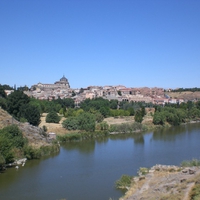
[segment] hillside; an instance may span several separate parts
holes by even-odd
[[[25,138],[26,137],[28,140],[30,145],[34,147],[37,147],[46,146],[50,144],[47,137],[44,133],[42,129],[38,127],[33,126],[27,123],[21,123],[16,120],[4,110],[0,108],[0,129],[1,129],[7,126],[12,124],[16,124],[22,132]]]
[[[165,94],[169,95],[171,98],[183,99],[188,100],[200,99],[200,92],[198,91],[194,92],[188,91],[184,91],[186,92],[166,92]]]

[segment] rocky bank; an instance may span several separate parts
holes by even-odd
[[[200,167],[185,167],[185,168],[174,166],[161,165],[157,165],[146,171],[147,172],[143,171],[143,174],[140,172],[138,177],[133,177],[133,182],[131,186],[126,193],[124,197],[120,198],[120,200],[168,200],[166,199],[173,200],[190,200],[190,193],[195,184],[200,184]]]

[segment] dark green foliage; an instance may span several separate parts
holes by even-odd
[[[153,123],[156,125],[164,125],[165,124],[166,118],[163,113],[159,112],[155,112],[153,119]]]
[[[69,117],[69,118],[63,121],[62,126],[68,130],[77,130],[78,128],[78,121],[77,117]]]
[[[94,114],[89,113],[85,112],[82,113],[76,117],[69,117],[68,119],[64,120],[62,124],[64,128],[68,129],[69,130],[77,130],[94,131],[95,129],[95,119],[96,121]]]
[[[4,90],[5,90],[3,86],[1,84],[0,86],[0,98],[6,98],[7,96]]]
[[[99,111],[103,116],[104,117],[108,117],[110,115],[110,111],[109,107],[101,107],[99,110]]]
[[[22,86],[24,87],[19,87],[16,89],[23,92],[24,91],[28,91],[30,89],[26,86]]]
[[[6,163],[5,159],[1,153],[0,154],[0,168],[1,170],[1,166],[5,164]]]
[[[88,111],[92,108],[96,110],[99,110],[104,107],[109,108],[110,104],[110,102],[109,101],[102,98],[97,98],[93,99],[86,99],[85,101],[81,102],[80,106],[84,111]]]
[[[143,117],[144,117],[146,113],[144,105],[143,107],[142,105],[141,109],[137,110],[135,114],[135,120],[136,122],[141,123],[143,121]]]
[[[189,91],[193,92],[200,91],[200,88],[194,87],[196,88],[180,88],[172,90],[170,91],[175,92],[182,92]]]
[[[56,101],[55,99],[54,102],[60,105],[62,106],[60,107],[74,108],[75,107],[74,100],[70,98],[60,99],[59,97]]]
[[[12,115],[19,120],[21,116],[20,115],[20,107],[29,103],[30,102],[30,98],[25,94],[21,91],[14,91],[14,92],[10,94],[7,98],[7,111]]]
[[[84,112],[85,113],[81,113],[77,118],[78,118],[78,129],[80,130],[91,131],[95,131],[95,118],[93,114],[88,113]]]
[[[46,122],[49,123],[59,123],[60,119],[60,118],[56,112],[52,111],[53,112],[48,113],[46,117]]]
[[[26,158],[30,160],[33,159],[38,159],[42,157],[43,156],[50,155],[52,153],[58,152],[59,150],[59,146],[56,142],[55,144],[48,146],[43,146],[38,149],[36,149],[30,146],[25,146],[24,149],[24,154]]]
[[[180,106],[176,105],[175,107],[168,105],[167,106],[163,108],[161,107],[157,107],[156,111],[153,118],[153,123],[157,125],[163,125],[167,122],[172,125],[179,125],[182,123],[186,122],[188,118],[191,119],[195,119],[199,117],[200,117],[200,110],[195,107],[195,104],[194,104],[190,102],[186,103],[180,104]]]
[[[134,108],[133,107],[129,107],[131,108],[128,108],[128,110],[130,114],[130,116],[134,116],[135,114]]]
[[[3,85],[0,84],[0,85],[3,89],[4,90],[13,90],[13,87],[9,87],[11,86],[5,84]]]
[[[31,124],[35,126],[38,126],[40,123],[41,122],[40,117],[40,112],[38,106],[33,105],[29,104],[24,104],[26,105],[22,105],[20,108],[20,117],[25,119]]]
[[[5,98],[1,98],[0,96],[0,107],[5,110],[7,109],[7,102]]]
[[[4,158],[6,163],[13,162],[15,157],[15,149],[17,149],[22,150],[22,149],[26,143],[26,141],[23,137],[22,133],[16,125],[10,125],[12,126],[8,126],[0,130],[0,153],[3,157]]]
[[[117,189],[123,189],[127,190],[127,188],[131,186],[132,180],[133,177],[131,176],[126,175],[122,175],[120,179],[115,182],[115,185]]]
[[[117,109],[118,105],[118,101],[116,100],[110,100],[110,108],[113,109]]]
[[[102,122],[104,119],[104,117],[101,113],[97,112],[93,115],[95,116],[95,121],[98,123]]]

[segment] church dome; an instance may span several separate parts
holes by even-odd
[[[62,82],[68,82],[67,78],[63,75],[63,77],[59,80]]]

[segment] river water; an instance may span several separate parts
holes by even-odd
[[[38,160],[27,161],[25,166],[18,169],[12,168],[7,170],[0,175],[0,200],[59,200],[63,199],[70,200],[102,200],[117,199],[123,195],[122,191],[116,190],[114,186],[115,181],[120,178],[122,174],[133,175],[137,175],[137,170],[141,167],[150,167],[156,164],[169,164],[178,165],[184,160],[190,160],[194,158],[200,159],[200,123],[192,124],[151,132],[141,134],[117,135],[101,139],[88,141],[67,143],[61,147],[60,152],[54,155]]]

